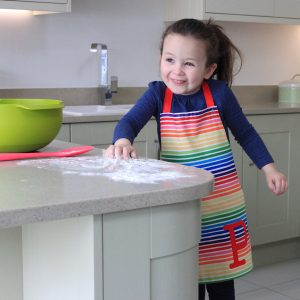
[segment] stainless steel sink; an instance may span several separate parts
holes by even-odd
[[[65,115],[74,116],[91,116],[100,115],[117,114],[117,115],[126,113],[133,105],[131,104],[125,104],[123,105],[89,105],[69,106],[65,106],[63,110],[63,114]]]

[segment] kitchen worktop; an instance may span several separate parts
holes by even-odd
[[[245,103],[241,102],[240,104],[242,108],[245,115],[251,115],[270,114],[280,114],[299,113],[300,111],[300,104],[280,103],[277,101],[271,101],[269,102],[259,102]]]
[[[279,103],[278,101],[250,101],[252,102],[246,101],[240,101],[240,104],[246,116],[252,115],[271,114],[278,114],[299,113],[300,111],[300,104]],[[102,115],[90,116],[71,116],[63,115],[63,123],[77,123],[94,122],[117,121],[121,119],[124,113],[115,112],[112,114],[108,114],[106,113]]]
[[[101,149],[96,149],[88,153],[75,157],[52,159],[24,160],[0,162],[0,227],[11,227],[22,224],[93,214],[100,214],[175,203],[199,198],[209,193],[212,188],[212,175],[204,170],[153,160],[140,159],[131,161],[103,158]],[[53,151],[73,146],[67,142],[54,141],[42,151]]]

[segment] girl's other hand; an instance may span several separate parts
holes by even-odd
[[[269,188],[274,194],[279,195],[280,195],[287,191],[288,186],[288,182],[286,176],[277,170],[277,169],[273,163],[272,163],[265,165],[262,169],[266,177],[267,184]]]
[[[105,157],[110,158],[121,158],[126,159],[133,158],[137,158],[137,153],[133,146],[132,146],[130,141],[127,139],[123,138],[118,140],[117,140],[114,145],[111,145],[105,150],[104,155]]]

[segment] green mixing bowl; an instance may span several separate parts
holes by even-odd
[[[59,100],[45,99],[0,99],[0,152],[29,152],[37,150],[49,144],[56,136],[61,128],[62,120],[62,116],[63,102]]]

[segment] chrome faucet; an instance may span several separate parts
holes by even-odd
[[[111,76],[110,81],[110,85],[108,82],[108,51],[107,46],[106,44],[98,43],[92,43],[91,46],[90,51],[94,53],[96,53],[100,51],[100,68],[99,97],[99,103],[102,105],[111,105],[112,103],[112,95],[113,93],[117,93],[118,85],[118,80],[117,76]]]

